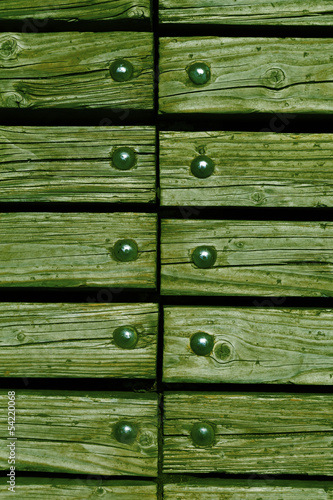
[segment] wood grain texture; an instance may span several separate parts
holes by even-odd
[[[279,0],[273,3],[268,0],[236,0],[232,1],[228,0],[161,0],[159,6],[159,19],[161,23],[217,24],[232,25],[327,25],[331,26],[333,22],[332,7],[331,0],[312,0],[305,3],[301,0]]]
[[[129,480],[125,481],[113,480],[103,480],[100,478],[89,475],[86,480],[77,478],[73,479],[32,477],[20,477],[16,485],[16,492],[23,500],[76,500],[97,498],[101,498],[107,500],[114,500],[118,498],[121,500],[157,500],[156,486],[153,482]],[[7,486],[5,482],[8,478],[0,478],[0,492],[1,498],[13,498],[13,493],[7,490]]]
[[[153,109],[153,40],[152,33],[136,32],[85,33],[75,32],[55,33],[0,33],[0,107],[11,108],[106,108],[129,109]],[[116,59],[125,59],[131,62],[134,69],[132,78],[124,82],[116,82],[111,78],[109,68]]]
[[[169,382],[257,383],[333,384],[333,311],[322,309],[303,309],[200,307],[164,307],[164,360],[163,381]],[[197,332],[206,332],[214,337],[214,348],[210,354],[205,356],[196,355],[190,348],[190,337]]]
[[[173,294],[198,295],[319,296],[333,296],[333,224],[329,222],[234,221],[222,220],[180,220],[162,219],[161,250],[161,293],[165,295]],[[199,269],[192,263],[192,253],[197,246],[206,245],[216,247],[217,259],[213,267],[206,269]]]
[[[332,39],[269,38],[181,37],[160,38],[160,65],[159,108],[161,113],[191,113],[195,112],[216,113],[250,113],[255,112],[278,113],[331,113],[333,109],[333,57],[331,53]],[[211,79],[204,85],[199,86],[192,83],[187,74],[188,68],[193,62],[204,61],[211,69]]]
[[[154,378],[156,374],[156,353],[158,322],[158,309],[156,304],[46,304],[0,303],[0,344],[3,355],[0,371],[0,377],[85,377]],[[113,331],[120,326],[132,326],[138,331],[138,344],[132,349],[123,349],[114,344]]]
[[[120,475],[157,476],[157,397],[154,393],[139,394],[115,392],[111,393],[63,391],[34,391],[29,389],[16,391],[16,471],[36,471],[112,475]],[[2,439],[0,439],[0,470],[8,470],[7,410],[8,400],[7,391],[0,391],[0,428]],[[138,435],[133,444],[123,444],[118,442],[113,435],[113,428],[120,421],[129,421],[138,426]]]
[[[127,288],[154,288],[156,280],[156,214],[117,213],[4,213],[0,214],[0,259],[1,263],[0,276],[0,287],[28,286],[41,287],[113,286]],[[114,244],[125,237],[136,241],[139,251],[138,258],[131,262],[119,262],[113,255]]]
[[[106,127],[0,127],[0,170],[1,202],[126,202],[147,203],[155,201],[155,185],[156,181],[155,164],[155,127]],[[115,149],[126,146],[132,148],[136,154],[136,164],[129,170],[120,170],[113,167],[111,158]]]
[[[332,452],[333,436],[333,399],[331,394],[304,394],[210,393],[165,393],[164,446],[164,472],[169,473],[178,472],[204,473],[211,472],[248,473],[291,473],[331,475],[333,470],[333,456]],[[206,422],[213,426],[215,433],[215,440],[211,446],[201,447],[194,445],[190,435],[192,427],[196,422]]]
[[[314,207],[333,206],[333,134],[283,134],[260,132],[160,132],[160,166],[161,204],[179,206],[233,206],[282,207]],[[214,161],[214,173],[205,179],[196,178],[191,172],[191,162],[202,153]]]

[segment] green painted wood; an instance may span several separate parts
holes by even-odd
[[[164,308],[164,344],[163,381],[168,382],[258,383],[328,384],[333,385],[333,310],[317,309],[290,309],[249,307],[180,307],[170,306]],[[211,352],[206,355],[198,355],[191,348],[191,337],[197,332],[205,332],[214,338],[214,346]]]
[[[27,390],[16,391],[16,471],[27,471],[100,474],[109,476],[118,475],[157,476],[157,395],[152,393],[140,394],[111,392],[39,391]],[[0,429],[2,438],[0,440],[0,470],[8,470],[8,432],[7,411],[8,399],[7,390],[0,392]],[[117,441],[113,434],[115,425],[121,421],[126,421],[137,426],[139,432],[133,444],[124,444]]]
[[[163,452],[164,456],[163,468],[165,473],[206,473],[211,472],[280,474],[279,473],[318,475],[332,475],[333,467],[332,445],[333,441],[333,399],[331,394],[322,394],[214,393],[170,393],[166,392],[164,400],[165,417],[163,426],[164,440]],[[197,423],[207,422],[214,428],[215,438],[211,446],[201,447],[194,444],[191,437],[192,426]]]
[[[216,113],[250,113],[255,112],[278,113],[331,113],[333,109],[333,60],[331,55],[332,39],[270,38],[180,37],[160,38],[159,109],[161,113],[191,113],[195,112]],[[211,77],[205,85],[195,85],[189,78],[187,72],[190,65],[196,62],[204,62],[210,67]]]
[[[331,0],[312,0],[305,3],[301,0],[279,0],[275,3],[268,0],[219,0],[217,3],[216,0],[161,0],[159,6],[159,19],[161,23],[217,24],[232,25],[327,25],[331,26],[333,22],[332,7]]]
[[[155,201],[155,186],[156,182],[155,163],[155,127],[17,127],[1,127],[0,129],[0,177],[2,202],[106,202],[117,203],[124,202],[147,203]],[[113,154],[119,147],[129,147],[136,153],[136,164],[130,170],[120,170],[114,167],[112,160]]]
[[[158,322],[158,309],[156,304],[40,304],[18,303],[0,303],[0,345],[3,357],[0,369],[0,377],[85,377],[154,378],[156,374],[156,353]],[[126,349],[119,347],[114,340],[113,331],[122,326],[133,326],[138,333],[138,341],[134,348]]]
[[[268,207],[304,207],[333,206],[333,136],[329,134],[283,134],[260,132],[160,132],[160,166],[161,204],[177,206],[245,206]],[[194,176],[191,171],[191,164],[194,159],[204,154],[214,162],[214,173],[209,177],[201,179]]]
[[[153,33],[136,32],[85,33],[73,32],[55,33],[0,33],[0,108],[105,108],[130,109],[153,109]],[[133,76],[128,81],[120,82],[114,81],[110,75],[110,65],[117,59],[129,60],[133,66]]]
[[[0,286],[15,287],[19,286],[50,287],[64,287],[91,286],[137,288],[154,288],[156,280],[156,214],[114,213],[28,213],[0,213],[0,259],[1,263],[0,276]],[[116,242],[125,238],[133,239],[137,244],[139,253],[136,260],[129,262],[119,262],[114,255],[114,246]]]
[[[332,261],[333,255],[333,224],[328,222],[236,221],[220,220],[162,219],[161,248],[161,294],[166,295],[174,294],[195,295],[248,295],[271,296],[333,296],[333,287]],[[192,253],[197,247],[203,245],[215,247],[217,254],[217,260],[213,267],[206,269],[199,269],[192,261]]]

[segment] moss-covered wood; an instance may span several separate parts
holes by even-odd
[[[113,203],[128,202],[144,203],[155,201],[155,131],[153,127],[4,127],[0,128],[0,177],[2,202],[109,202]],[[123,147],[131,148],[135,154],[135,165],[128,170],[120,170],[113,165],[113,155],[116,150]]]
[[[167,393],[164,399],[164,460],[163,464],[164,472],[170,473],[174,472],[205,473],[212,472],[281,474],[279,473],[318,475],[332,475],[333,467],[332,441],[333,437],[333,398],[331,394],[317,394],[221,393]],[[198,446],[192,441],[191,432],[195,423],[209,423],[214,429],[214,442],[208,446]]]
[[[0,303],[0,345],[2,356],[0,371],[0,377],[85,377],[154,378],[156,373],[156,354],[158,319],[158,311],[156,304],[52,304]],[[129,350],[118,346],[113,335],[116,329],[124,326],[130,326],[136,330],[138,337],[137,344]]]
[[[196,112],[215,113],[249,113],[256,112],[279,113],[331,113],[333,109],[333,62],[331,56],[332,39],[324,38],[292,38],[260,38],[190,37],[160,38],[160,64],[159,109],[161,113],[192,113]],[[187,72],[192,63],[203,62],[210,68],[210,78],[206,84],[199,85],[192,83]]]
[[[73,32],[55,33],[0,33],[0,108],[105,108],[130,109],[153,109],[153,33],[137,32],[112,32],[108,33],[98,32]],[[120,82],[112,79],[110,73],[110,67],[113,62],[120,59],[129,61],[133,67],[133,75],[129,80]]]
[[[333,21],[332,8],[332,4],[330,0],[315,0],[307,1],[305,5],[304,0],[280,0],[277,2],[272,2],[268,0],[236,0],[232,2],[228,0],[220,0],[217,2],[213,0],[161,0],[159,6],[159,20],[163,23],[217,24],[236,25],[332,25]]]
[[[333,296],[333,291],[333,224],[329,222],[233,221],[228,220],[162,219],[161,250],[161,293],[165,295],[248,295],[271,296]],[[216,262],[212,267],[204,269],[197,267],[193,262],[192,252],[200,246],[209,246],[216,250]]]
[[[333,206],[333,136],[329,134],[282,134],[262,132],[160,132],[160,166],[161,204],[179,206],[245,206],[268,207],[312,207]],[[206,178],[196,178],[191,171],[191,164],[194,159],[204,154],[214,162],[214,173]]]
[[[287,309],[254,307],[250,308],[216,307],[176,307],[170,306],[164,308],[164,362],[163,379],[167,382],[260,383],[333,384],[333,311],[322,309]],[[206,355],[198,355],[191,348],[191,337],[197,332],[205,332],[213,337],[214,346],[211,352]]]
[[[154,393],[141,394],[110,392],[39,391],[27,390],[16,391],[16,422],[15,426],[16,448],[16,471],[26,471],[99,474],[108,476],[119,475],[157,476],[157,397]],[[8,470],[8,429],[7,414],[8,398],[7,391],[0,392],[0,470]],[[114,435],[115,426],[120,422],[125,422],[137,427],[137,436],[131,444],[119,442]]]
[[[156,214],[134,213],[28,213],[0,213],[0,233],[1,237],[0,252],[0,287],[15,287],[20,286],[49,287],[64,287],[91,286],[135,288],[154,288],[156,280]],[[114,251],[115,243],[124,239],[134,240],[138,248],[138,255],[135,260],[126,262],[119,261]]]

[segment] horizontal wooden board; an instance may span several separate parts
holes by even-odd
[[[280,0],[274,3],[267,0],[220,0],[217,2],[213,0],[161,0],[159,6],[159,19],[161,23],[217,24],[232,25],[332,25],[333,21],[332,8],[331,0],[314,0],[308,1],[305,5],[303,0]]]
[[[0,33],[0,108],[101,108],[134,109],[153,109],[153,33],[137,32],[85,32],[72,32],[55,33]],[[126,81],[118,82],[110,77],[110,65],[117,59],[126,59],[133,64],[133,77]]]
[[[333,224],[329,222],[237,221],[223,220],[197,220],[193,219],[181,220],[163,219],[162,223],[161,248],[161,293],[165,295],[173,294],[202,295],[319,296],[333,296]],[[201,245],[216,247],[217,259],[213,267],[201,270],[192,263],[192,252]]]
[[[163,379],[167,382],[261,383],[333,384],[333,310],[315,309],[245,308],[215,307],[199,307],[164,307],[164,362]],[[205,356],[196,354],[191,350],[190,343],[191,336],[197,332],[205,332],[214,337],[214,347],[211,353]]]
[[[111,393],[19,390],[16,394],[16,422],[15,426],[16,448],[16,471],[38,471],[87,474],[157,476],[157,395],[152,393],[140,394],[115,392]],[[2,438],[0,440],[0,470],[8,470],[8,425],[7,418],[8,391],[0,391],[0,429]],[[133,444],[124,444],[117,441],[113,435],[114,426],[121,421],[131,422],[138,427],[138,434]]]
[[[333,134],[283,134],[260,132],[211,132],[160,132],[160,168],[161,204],[177,206],[247,206],[265,207],[333,207]],[[191,162],[200,155],[208,156],[214,163],[214,173],[209,177],[201,179],[194,176],[191,171]]]
[[[126,202],[146,203],[155,201],[156,174],[155,169],[155,127],[17,127],[0,127],[0,182],[2,194],[1,202]],[[136,153],[136,164],[130,170],[121,170],[114,167],[112,161],[113,152],[120,147],[130,147]]]
[[[195,112],[216,113],[250,113],[255,112],[278,113],[331,113],[333,109],[333,59],[331,55],[332,39],[268,38],[175,37],[160,39],[160,63],[159,108],[161,113],[191,113]],[[204,62],[210,67],[211,77],[205,85],[194,85],[186,74],[189,67],[193,62]]]
[[[156,353],[158,322],[158,309],[156,304],[39,304],[17,303],[0,303],[0,344],[3,355],[0,371],[0,377],[85,377],[154,378],[156,373]],[[133,349],[125,349],[117,346],[112,335],[115,329],[122,326],[133,326],[138,333],[138,342]]]
[[[180,472],[203,473],[213,472],[278,474],[285,473],[316,475],[333,475],[333,456],[332,452],[333,436],[333,396],[329,394],[307,394],[207,393],[166,393],[164,401],[164,473]],[[191,436],[193,425],[198,422],[208,423],[213,427],[215,434],[214,442],[209,446],[198,446],[193,443]]]
[[[0,213],[0,287],[28,286],[41,287],[111,286],[129,288],[154,288],[156,280],[156,214],[114,213],[28,213]],[[138,245],[138,258],[130,262],[120,262],[113,256],[113,249],[116,242],[123,239],[133,239]]]

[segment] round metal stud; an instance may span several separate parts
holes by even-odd
[[[203,85],[207,83],[210,79],[211,76],[210,69],[207,64],[206,64],[202,62],[196,62],[192,64],[191,64],[188,69],[188,75],[191,81],[196,85]]]
[[[124,59],[118,59],[113,62],[110,67],[110,74],[113,79],[114,80],[118,82],[123,82],[128,80],[132,77],[133,73],[133,65],[128,61]]]
[[[113,338],[116,345],[124,349],[131,349],[135,347],[138,341],[138,335],[137,331],[134,327],[130,326],[122,326],[115,329],[113,333]]]
[[[112,166],[119,170],[129,170],[135,165],[136,161],[136,155],[133,149],[128,147],[120,147],[115,149],[112,155]]]
[[[196,247],[192,254],[192,260],[195,265],[199,268],[206,269],[211,267],[215,264],[217,257],[217,253],[214,247],[204,245]]]
[[[214,443],[215,433],[213,428],[210,424],[202,422],[197,422],[199,423],[194,424],[191,430],[191,437],[195,445],[202,446],[210,446]]]
[[[194,176],[198,178],[206,178],[212,175],[214,171],[214,162],[208,157],[204,155],[200,155],[193,159],[191,163],[191,171]]]
[[[190,346],[193,352],[198,355],[203,356],[210,354],[213,349],[214,345],[214,337],[211,335],[207,333],[203,332],[197,332],[191,336],[190,342]]]
[[[126,444],[132,444],[135,440],[137,436],[138,432],[138,431],[137,427],[133,424],[127,421],[119,421],[115,426],[113,430],[113,434],[116,440],[121,443]]]
[[[138,254],[138,247],[135,241],[130,239],[123,239],[117,241],[114,246],[114,257],[118,260],[122,262],[126,262],[133,261],[137,258]]]

